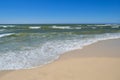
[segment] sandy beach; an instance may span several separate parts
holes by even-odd
[[[111,40],[101,41],[85,47],[84,48],[80,50],[76,50],[68,52],[67,52],[60,57],[60,59],[52,63],[46,65],[42,67],[26,70],[7,71],[0,71],[0,80],[120,80],[120,39],[114,39],[116,40]]]

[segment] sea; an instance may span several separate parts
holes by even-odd
[[[60,57],[60,55],[64,54],[65,52],[77,49],[81,49],[85,46],[95,43],[102,40],[115,39],[116,39],[120,38],[120,24],[0,24],[0,70],[12,70],[25,69],[29,69],[42,66],[46,64],[50,63],[56,60]]]

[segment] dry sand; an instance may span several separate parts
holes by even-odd
[[[1,71],[0,74],[0,80],[120,80],[120,39],[115,39],[117,40],[112,40],[102,41],[89,46],[84,47],[82,50],[77,50],[68,52],[60,57],[60,59],[50,64],[46,65],[42,67],[32,69],[28,70],[24,70],[10,71]]]

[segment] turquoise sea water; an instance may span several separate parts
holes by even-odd
[[[80,49],[86,46],[99,41],[101,40],[114,39],[120,38],[120,25],[118,24],[48,24],[44,25],[34,24],[20,24],[22,25],[17,24],[9,25],[1,24],[0,27],[0,70],[7,70],[22,69],[26,69],[34,67],[41,66],[45,64],[49,63],[59,58],[59,56],[65,52],[76,49]]]

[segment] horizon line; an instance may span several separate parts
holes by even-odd
[[[42,24],[40,25],[45,24],[120,24],[120,23],[0,23],[0,25],[10,25],[21,24],[21,25],[24,24],[40,24],[38,25]]]

